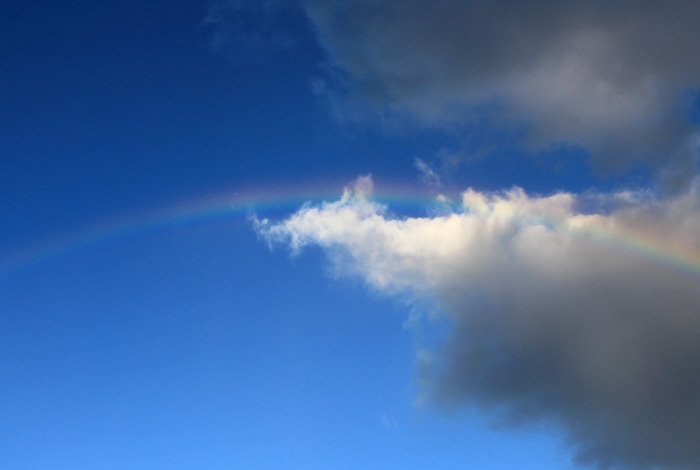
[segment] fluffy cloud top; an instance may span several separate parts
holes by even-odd
[[[506,423],[546,422],[563,428],[579,461],[601,467],[687,469],[700,467],[700,301],[699,278],[639,254],[639,246],[648,250],[652,241],[695,262],[700,262],[700,182],[696,181],[687,193],[664,201],[645,194],[624,193],[602,198],[610,209],[605,213],[581,213],[582,197],[565,193],[544,197],[529,196],[517,188],[503,194],[485,194],[470,190],[463,193],[462,210],[441,216],[401,219],[392,217],[385,207],[370,200],[371,179],[362,177],[354,190],[347,190],[340,201],[305,207],[282,222],[259,221],[256,228],[270,243],[286,243],[295,251],[312,244],[324,248],[339,272],[363,278],[373,289],[431,304],[454,324],[450,336],[419,370],[427,397],[446,406],[473,405],[489,410]],[[651,251],[662,253],[660,245]]]
[[[692,157],[682,144],[690,131],[683,106],[683,92],[689,87],[700,87],[700,31],[696,20],[700,15],[700,3],[691,1],[556,1],[522,2],[510,0],[482,1],[444,0],[394,2],[390,0],[361,0],[350,2],[331,0],[307,0],[303,3],[329,55],[331,64],[346,77],[349,90],[368,99],[381,111],[406,116],[428,125],[441,125],[461,120],[465,111],[498,103],[506,118],[533,126],[529,136],[534,143],[567,142],[586,146],[602,165],[626,165],[638,158],[667,166],[671,164],[687,169],[692,163]]]

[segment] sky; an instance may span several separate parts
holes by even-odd
[[[21,469],[170,468],[387,469],[687,470],[700,468],[700,181],[698,170],[700,107],[700,6],[695,2],[537,2],[263,0],[56,2],[7,0],[0,13],[0,467]]]

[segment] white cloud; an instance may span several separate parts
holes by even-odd
[[[439,174],[429,165],[421,159],[416,157],[414,160],[414,167],[418,169],[421,173],[421,180],[426,184],[430,186],[437,187],[441,187],[441,179]]]
[[[687,469],[700,466],[700,329],[700,181],[695,181],[688,192],[670,199],[659,199],[642,192],[597,197],[609,211],[582,213],[576,209],[584,204],[583,197],[565,192],[544,197],[527,195],[517,188],[502,194],[486,194],[467,189],[462,195],[462,211],[438,216],[400,219],[391,216],[387,208],[369,200],[370,179],[366,177],[337,202],[305,207],[282,222],[258,221],[256,230],[272,243],[287,243],[294,251],[313,244],[324,248],[338,273],[361,277],[373,289],[432,306],[452,321],[452,334],[419,370],[420,382],[428,399],[446,406],[475,405],[491,411],[500,419],[513,424],[542,421],[559,425],[567,434],[578,460],[602,467]]]

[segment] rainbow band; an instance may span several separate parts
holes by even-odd
[[[38,265],[51,259],[64,256],[77,249],[109,241],[122,239],[155,229],[177,227],[227,218],[247,217],[254,212],[273,213],[283,216],[296,211],[305,204],[339,200],[338,188],[343,185],[330,185],[325,188],[298,187],[269,190],[253,190],[219,195],[192,202],[179,203],[159,210],[149,212],[133,217],[114,220],[85,229],[72,235],[34,246],[5,258],[0,264],[0,279],[25,268]],[[542,223],[552,227],[589,234],[602,242],[630,252],[700,279],[700,249],[675,246],[659,235],[617,227],[613,230],[594,225],[572,229],[565,221],[541,220]],[[392,186],[390,190],[372,194],[372,200],[391,207],[395,211],[400,211],[414,215],[425,214],[428,208],[437,206],[435,195],[417,192],[415,187]]]
[[[85,228],[74,233],[35,245],[0,258],[0,279],[23,269],[39,265],[47,261],[64,256],[83,247],[126,238],[156,229],[171,228],[229,218],[245,218],[256,212],[286,215],[293,213],[305,204],[339,199],[340,194],[338,188],[344,185],[329,185],[322,188],[305,186],[267,190],[259,189],[216,195],[194,201],[183,202],[134,216],[110,220]],[[434,200],[434,196],[422,195],[414,188],[393,186],[389,192],[373,193],[372,200],[406,211],[425,210]]]
[[[612,231],[594,227],[588,227],[581,230],[593,236],[599,241],[651,260],[656,263],[700,279],[700,249],[671,243],[666,239],[658,234],[635,231],[627,227],[621,226]]]

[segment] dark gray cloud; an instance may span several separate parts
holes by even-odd
[[[444,0],[424,1],[360,0],[356,1],[308,0],[303,2],[334,67],[338,70],[350,99],[362,97],[382,115],[390,114],[426,126],[449,126],[476,112],[530,127],[529,140],[534,146],[563,141],[587,147],[601,167],[626,166],[638,160],[666,167],[669,178],[693,169],[693,154],[683,142],[691,132],[682,100],[687,89],[700,86],[700,43],[700,3],[691,1],[562,1],[520,2],[512,0],[483,1]]]
[[[593,204],[574,194],[561,193],[546,197],[532,197],[516,189],[503,194],[463,193],[462,211],[422,218],[393,219],[384,207],[368,201],[372,180],[362,178],[354,191],[347,191],[339,202],[306,207],[282,223],[258,222],[258,230],[268,241],[289,244],[295,251],[312,244],[325,249],[337,273],[362,277],[370,288],[417,302],[447,316],[454,326],[450,336],[435,349],[420,352],[419,380],[427,401],[447,407],[471,405],[489,411],[500,425],[515,426],[537,422],[562,428],[578,462],[604,468],[686,470],[700,468],[700,201],[700,180],[695,180],[687,193],[661,200],[646,192],[626,192],[598,197],[599,212],[580,213],[576,207]]]

